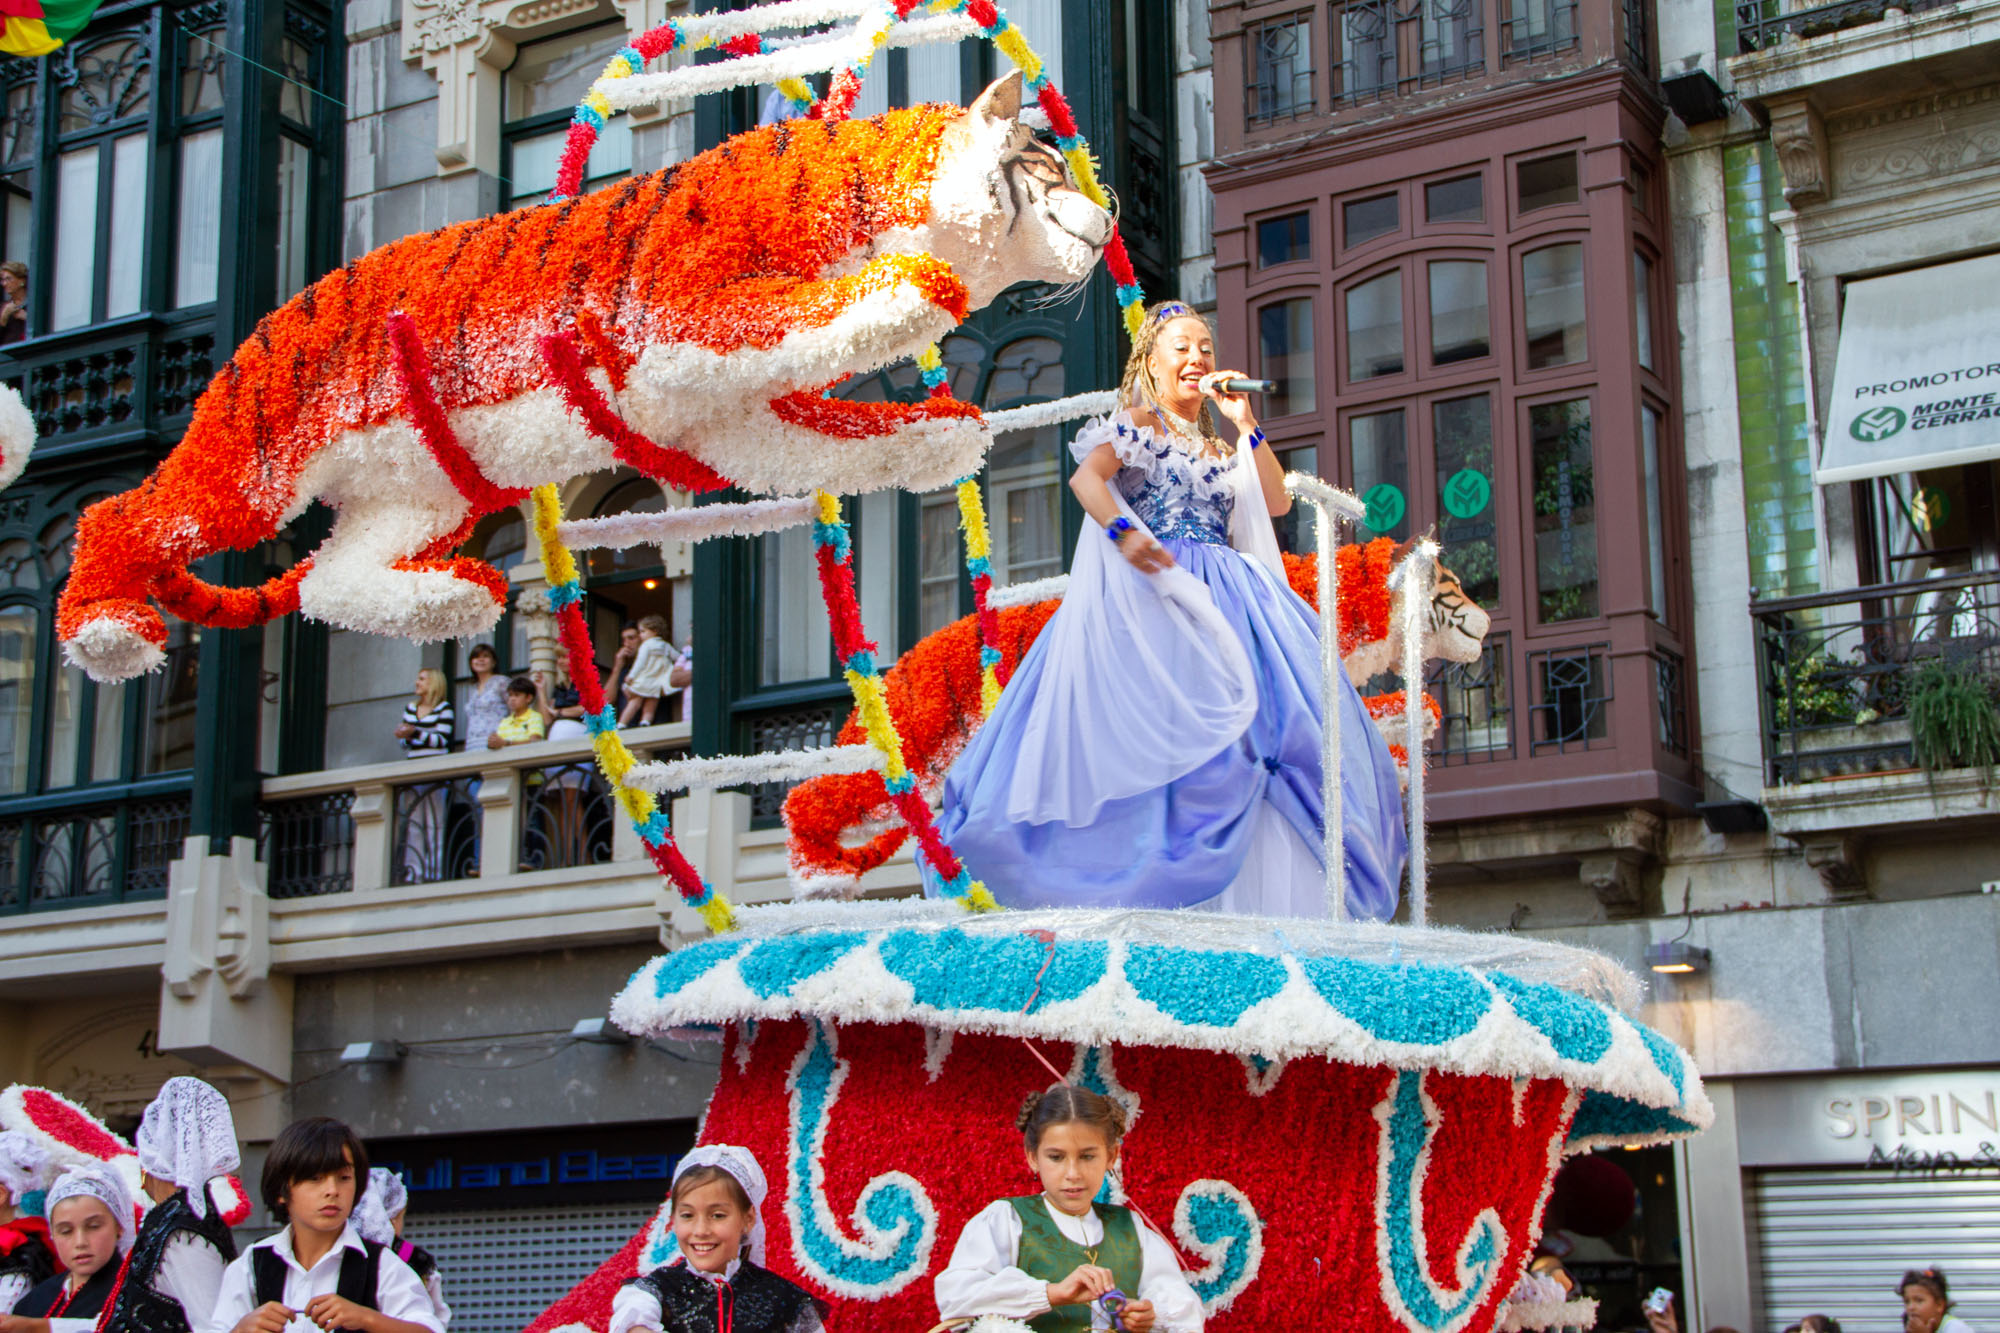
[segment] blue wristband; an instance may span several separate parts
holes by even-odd
[[[1249,446],[1253,451],[1267,442],[1261,428],[1255,428],[1249,436]]]
[[[1105,531],[1108,538],[1115,546],[1125,534],[1134,530],[1134,525],[1130,518],[1121,514],[1106,525]]]

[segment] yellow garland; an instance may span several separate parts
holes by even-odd
[[[964,532],[968,559],[985,559],[990,557],[990,539],[988,518],[984,508],[982,495],[976,477],[967,477],[959,482],[957,486],[962,528]]]

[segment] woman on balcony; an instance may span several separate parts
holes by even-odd
[[[401,857],[405,883],[428,883],[441,878],[446,830],[447,784],[421,784],[399,794],[406,803]],[[394,733],[407,759],[449,753],[455,715],[447,696],[445,674],[428,666],[417,673],[412,699],[405,707]]]
[[[1341,709],[1343,825],[1348,910],[1353,917],[1386,921],[1394,912],[1407,848],[1396,767],[1344,672],[1335,671],[1335,699],[1325,700],[1316,614],[1286,584],[1270,518],[1290,509],[1281,469],[1264,443],[1246,395],[1222,393],[1209,326],[1181,302],[1154,305],[1134,342],[1115,415],[1078,431],[1071,488],[1092,520],[1080,539],[1065,600],[946,779],[940,830],[976,876],[1008,907],[1188,907],[1281,917],[1326,914],[1321,750],[1325,707]],[[1205,412],[1210,403],[1237,428],[1238,442],[1228,447]]]

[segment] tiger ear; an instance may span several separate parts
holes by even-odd
[[[1023,102],[1023,81],[1020,72],[1016,70],[999,79],[982,92],[969,109],[971,114],[990,122],[1012,122],[1018,120]]]

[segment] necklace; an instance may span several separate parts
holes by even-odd
[[[1179,415],[1156,399],[1154,405],[1158,416],[1168,434],[1184,452],[1196,458],[1205,458],[1214,456],[1209,440],[1204,436],[1199,422]]]

